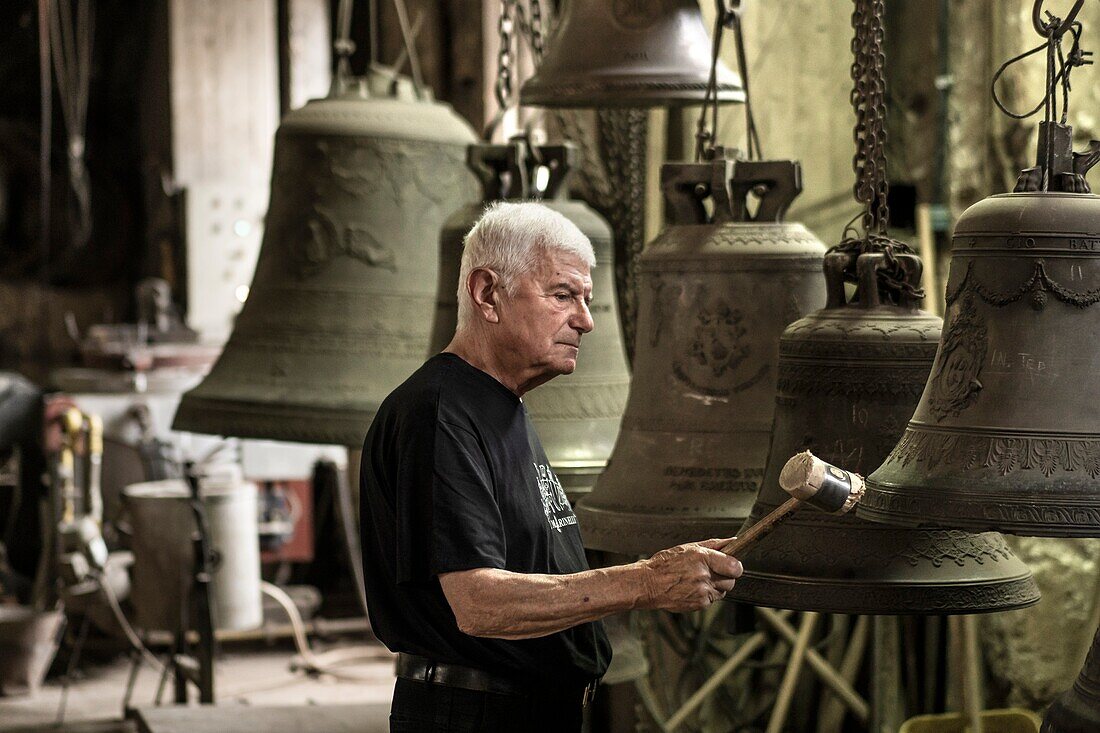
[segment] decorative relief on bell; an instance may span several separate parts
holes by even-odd
[[[754,364],[750,359],[754,352],[742,310],[733,307],[724,299],[720,297],[705,301],[696,312],[695,322],[687,334],[686,357],[674,359],[672,372],[686,386],[709,398],[725,398],[750,388],[766,376],[771,368],[769,364]],[[746,373],[741,366],[745,366],[756,371]]]
[[[971,296],[968,292],[962,298],[944,336],[939,363],[932,373],[928,386],[930,394],[929,407],[932,414],[939,420],[951,415],[956,416],[976,400],[982,387],[979,377],[985,361],[988,344],[988,333],[985,323],[977,313]],[[948,304],[949,309],[954,303],[953,297]]]

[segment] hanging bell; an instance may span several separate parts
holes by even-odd
[[[825,247],[801,224],[779,223],[801,188],[800,165],[790,161],[749,162],[728,160],[719,154],[713,161],[693,164],[671,163],[662,168],[662,186],[672,224],[642,252],[639,264],[640,305],[632,388],[613,456],[592,493],[579,503],[577,515],[586,547],[627,554],[646,554],[685,541],[728,535],[747,517],[763,474],[773,416],[779,337],[784,327],[824,301],[824,287],[818,274]],[[751,215],[747,203],[751,191],[761,196],[758,208]],[[707,215],[708,198],[713,205],[713,217]]]
[[[1053,167],[1025,170],[1014,193],[991,196],[967,209],[956,224],[946,299],[946,325],[924,394],[902,438],[881,467],[868,477],[867,492],[857,512],[865,519],[907,525],[935,524],[977,531],[992,530],[1035,536],[1100,537],[1100,410],[1093,399],[1100,353],[1090,338],[1100,327],[1100,196],[1075,191],[1088,191],[1083,175],[1100,156],[1071,153],[1071,131],[1067,126],[1041,123],[1039,162],[1054,161]],[[1034,190],[1046,178],[1050,190]]]
[[[1100,730],[1100,630],[1098,630],[1083,666],[1072,688],[1063,694],[1050,706],[1042,723],[1041,733],[1094,733]]]
[[[526,105],[575,108],[598,107],[646,107],[702,103],[711,73],[712,46],[696,0],[563,0],[556,28],[548,40],[548,49],[535,74],[521,87],[521,102]],[[719,60],[717,68],[718,102],[743,102],[745,97],[740,77]]]
[[[470,145],[467,162],[483,184],[485,201],[460,208],[444,224],[440,241],[440,271],[435,322],[432,331],[431,354],[442,350],[454,335],[457,319],[456,295],[464,237],[481,215],[486,203],[498,200],[535,200],[570,219],[591,241],[598,266],[592,270],[593,298],[591,309],[596,328],[585,338],[575,371],[545,384],[525,395],[524,402],[551,464],[571,502],[590,491],[612,452],[629,390],[630,380],[614,293],[611,230],[606,221],[582,201],[568,199],[568,179],[577,164],[577,149],[574,145],[532,146],[520,137],[504,145]]]
[[[183,397],[172,428],[210,434],[359,446],[381,400],[421,364],[428,347],[439,259],[434,241],[447,213],[475,196],[474,182],[463,165],[463,152],[475,135],[450,107],[417,94],[407,80],[374,69],[368,78],[287,114],[277,132],[270,202],[264,238],[249,295],[221,356],[206,379]]]
[[[880,272],[889,271],[897,279],[919,288],[921,263],[915,255],[897,254],[890,269],[883,253],[854,254],[837,251],[825,256],[827,307],[789,326],[780,340],[776,415],[768,463],[761,490],[745,526],[753,524],[790,497],[778,484],[780,470],[788,457],[807,448],[826,461],[861,473],[878,466],[896,442],[917,403],[932,364],[941,330],[941,319],[918,309],[919,301],[902,289],[894,305],[880,290]],[[802,510],[740,556],[746,570],[727,598],[756,605],[807,611],[865,614],[951,614],[1009,610],[1038,602],[1039,592],[1026,566],[1012,552],[998,533],[974,535],[955,530],[893,528],[857,519],[852,513],[839,516]],[[845,297],[845,270],[857,273],[857,293],[850,303]]]

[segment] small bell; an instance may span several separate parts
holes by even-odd
[[[548,40],[548,50],[537,71],[521,88],[521,102],[526,105],[575,108],[594,107],[646,107],[702,103],[710,76],[712,47],[696,0],[562,0],[558,25]],[[745,97],[740,78],[721,61],[717,68],[717,93],[719,102],[743,102]]]

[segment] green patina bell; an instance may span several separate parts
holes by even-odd
[[[437,234],[447,214],[476,195],[476,184],[464,165],[464,149],[476,136],[450,107],[415,92],[408,80],[378,71],[284,116],[276,138],[270,205],[262,247],[249,295],[220,358],[203,382],[183,397],[172,428],[209,434],[359,446],[381,400],[421,364],[428,349],[438,270]]]
[[[486,204],[498,200],[534,200],[570,219],[591,241],[598,265],[592,270],[593,290],[592,315],[596,328],[583,338],[575,372],[559,377],[526,394],[523,398],[547,455],[567,495],[573,501],[591,490],[613,450],[630,384],[614,291],[611,229],[604,219],[582,201],[568,199],[568,179],[576,163],[577,149],[571,145],[532,146],[520,138],[503,145],[471,145],[468,154],[469,165],[483,183],[485,200],[456,210],[444,223],[440,239],[440,272],[437,304],[431,342],[431,354],[442,350],[453,337],[457,319],[457,290],[464,237],[480,216]]]
[[[785,327],[825,302],[824,284],[819,274],[825,247],[801,224],[781,222],[784,213],[801,190],[800,166],[792,161],[747,162],[727,159],[719,155],[709,162],[665,164],[661,180],[672,224],[644,250],[639,263],[640,304],[633,378],[622,427],[610,461],[592,493],[578,504],[577,514],[585,544],[590,548],[625,554],[646,554],[682,542],[732,535],[748,515],[763,476],[775,406],[779,338]],[[750,212],[749,195],[760,195],[758,208]]]

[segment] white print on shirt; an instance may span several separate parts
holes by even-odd
[[[577,521],[560,482],[549,465],[533,464],[545,514],[550,527],[560,533],[564,526],[575,525]]]

